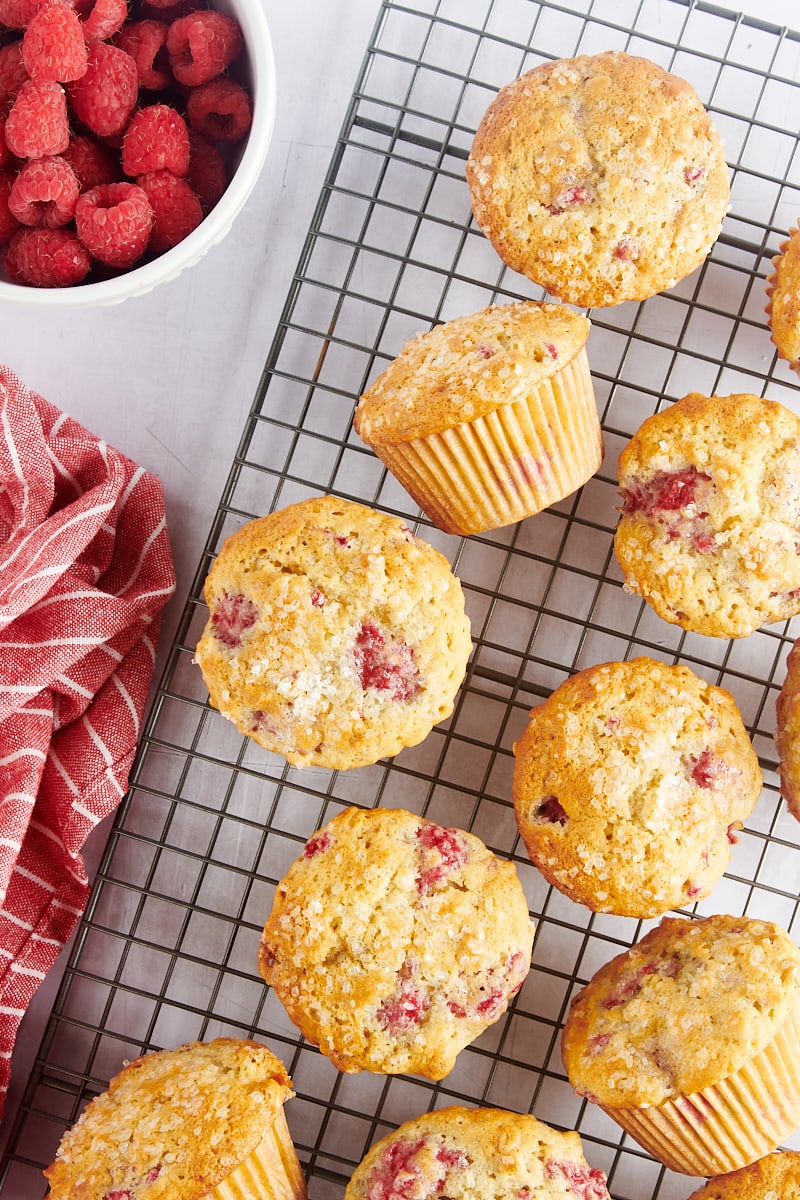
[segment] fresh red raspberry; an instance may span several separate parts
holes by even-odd
[[[12,161],[13,157],[7,145],[5,137],[5,116],[0,112],[0,168],[4,168]]]
[[[189,164],[188,181],[192,189],[199,199],[204,213],[208,213],[218,201],[226,189],[228,181],[228,169],[218,148],[203,135],[194,130],[189,130],[190,157]]]
[[[89,9],[83,16],[83,29],[85,38],[89,42],[108,39],[120,30],[127,17],[127,0],[94,0]]]
[[[131,55],[136,63],[140,88],[152,90],[162,90],[171,86],[173,79],[166,47],[168,27],[165,22],[153,19],[147,19],[139,21],[129,21],[124,24],[114,39],[116,45]]]
[[[22,45],[22,57],[29,76],[36,81],[51,81],[66,82],[80,78],[86,72],[88,56],[80,20],[74,10],[60,0],[54,0],[38,10],[31,19],[24,33]]]
[[[59,83],[52,81],[39,83],[29,79],[21,88],[14,100],[6,120],[5,135],[7,146],[12,153],[21,158],[32,158],[60,154],[66,149],[69,142],[69,128],[65,90]]]
[[[97,41],[92,43],[89,50],[87,71],[82,78],[68,85],[68,94],[74,114],[93,132],[102,137],[111,137],[123,131],[135,106],[138,94],[138,76],[134,59],[123,50],[106,42]]]
[[[39,228],[35,229],[20,229],[12,237],[6,253],[6,267],[11,277],[25,283],[42,287],[67,287],[81,282],[89,271],[91,264],[91,257],[74,232],[66,228],[54,229]]]
[[[136,182],[145,191],[154,213],[154,220],[149,249],[159,253],[179,243],[201,223],[203,215],[200,203],[185,179],[174,175],[169,171],[164,169],[137,176]]]
[[[49,156],[27,162],[17,174],[9,200],[9,208],[20,223],[29,226],[40,226],[53,229],[66,224],[73,218],[80,189],[79,182],[68,162],[59,156]]]
[[[225,13],[211,10],[200,10],[173,21],[169,28],[167,44],[173,74],[180,84],[192,87],[198,86],[223,73],[234,59],[241,53],[243,45],[241,30],[237,22]]]
[[[106,184],[118,181],[123,177],[117,158],[104,146],[87,135],[75,135],[64,152],[63,157],[70,165],[78,180],[81,191],[86,191],[100,184]]]
[[[5,245],[19,227],[19,223],[10,211],[9,204],[9,197],[14,181],[14,176],[11,172],[0,171],[0,245]]]
[[[141,257],[147,247],[153,223],[153,212],[146,194],[135,183],[119,182],[96,187],[80,195],[76,206],[75,217],[78,238],[94,257],[110,266],[120,268],[129,267]]]
[[[17,95],[22,85],[29,77],[23,59],[22,49],[23,45],[22,39],[18,39],[0,47],[0,105],[4,106]]]
[[[245,135],[252,121],[252,107],[249,95],[240,84],[224,76],[220,76],[191,90],[187,100],[187,114],[190,126],[216,142],[236,142]]]
[[[0,23],[13,29],[22,29],[26,28],[32,17],[45,0],[0,0]]]
[[[132,117],[124,133],[122,147],[122,168],[126,175],[135,176],[163,169],[167,169],[177,176],[186,176],[189,170],[190,150],[188,129],[182,116],[173,108],[164,104],[155,104],[138,110]]]

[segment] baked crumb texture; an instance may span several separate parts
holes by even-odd
[[[111,1081],[107,1090],[92,1100],[76,1123],[64,1134],[54,1163],[45,1170],[52,1200],[236,1200],[253,1197],[265,1200],[305,1200],[305,1186],[283,1113],[283,1104],[293,1094],[288,1076],[279,1060],[265,1047],[250,1040],[222,1038],[149,1054],[128,1063]],[[261,1190],[247,1190],[247,1179]]]
[[[800,821],[800,639],[793,644],[787,659],[785,678],[776,702],[776,728],[775,735],[779,761],[779,775],[781,792],[789,812]]]
[[[588,319],[560,305],[524,302],[494,306],[444,323],[414,337],[360,399],[353,426],[436,525],[451,533],[470,534],[514,523],[577,491],[599,468],[602,457],[602,435],[585,346],[590,327]]]
[[[723,914],[696,920],[668,917],[634,946],[605,964],[573,999],[562,1036],[562,1058],[574,1090],[598,1104],[652,1155],[675,1171],[706,1177],[734,1171],[776,1149],[800,1122],[800,951],[786,932],[772,922]]]
[[[766,310],[771,330],[771,336],[780,357],[786,360],[795,371],[800,372],[800,229],[792,227],[779,252],[772,260],[774,270],[767,280],[767,301]]]
[[[729,864],[732,842],[759,797],[763,781],[758,761],[731,694],[706,682],[684,665],[669,665],[644,657],[590,667],[565,680],[546,701],[532,710],[526,732],[516,744],[513,795],[518,826],[530,856],[543,875],[570,898],[596,911],[639,917],[653,917],[708,895]]]
[[[445,1200],[489,1200],[494,1197],[527,1200],[610,1200],[603,1172],[586,1164],[579,1135],[573,1131],[559,1131],[530,1116],[497,1109],[470,1109],[453,1106],[409,1120],[373,1146],[356,1169],[345,1192],[345,1200]]]
[[[783,1151],[770,1154],[736,1171],[713,1179],[690,1196],[689,1200],[798,1200],[800,1196],[800,1151]]]
[[[800,612],[800,418],[781,404],[748,394],[707,397],[694,392],[645,420],[619,457],[618,474],[622,505],[613,546],[628,589],[642,596],[664,620],[696,633],[728,638],[745,637],[764,624],[786,619]]]
[[[615,51],[543,63],[501,89],[477,129],[466,169],[475,219],[503,261],[560,299],[579,306],[607,306],[626,300],[641,300],[671,287],[703,262],[718,236],[729,202],[728,173],[720,137],[692,86],[646,59]]]
[[[313,836],[277,888],[273,908],[264,928],[259,954],[259,969],[305,1037],[320,1048],[341,1071],[411,1072],[439,1080],[451,1070],[460,1051],[502,1015],[530,969],[533,929],[526,900],[513,863],[497,858],[472,834],[438,825],[403,810],[347,808]]]
[[[213,706],[262,747],[285,756],[291,764],[343,768],[371,764],[419,742],[452,711],[472,646],[463,592],[446,558],[395,518],[331,496],[304,501],[248,523],[225,542],[208,575],[204,595],[211,614],[195,651]]]

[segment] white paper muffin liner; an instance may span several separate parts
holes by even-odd
[[[577,491],[599,468],[602,457],[602,438],[586,350],[582,347],[572,360],[523,399],[504,405],[487,415],[434,434],[399,443],[375,446],[375,452],[426,514],[443,531],[464,535],[493,529],[518,522]]]
[[[306,1200],[307,1192],[305,1180],[296,1153],[283,1110],[280,1110],[271,1126],[259,1144],[243,1162],[228,1176],[208,1192],[206,1200]]]

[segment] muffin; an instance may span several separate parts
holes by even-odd
[[[713,1179],[690,1196],[689,1200],[800,1200],[800,1152],[785,1151],[770,1154],[734,1172]]]
[[[472,315],[455,318],[413,338],[360,399],[354,418],[354,428],[436,525],[447,532],[466,535],[516,523],[578,490],[599,468],[602,456],[602,436],[585,346],[590,327],[588,319],[560,305],[522,303],[492,306]]]
[[[354,503],[329,496],[303,501],[246,524],[225,541],[204,584],[210,616],[196,649],[196,658],[209,691],[211,704],[262,747],[283,755],[293,765],[347,768],[370,764],[417,743],[451,713],[472,647],[462,588],[445,557],[411,532],[400,520]]]
[[[543,63],[501,89],[480,122],[465,170],[475,219],[503,261],[560,299],[579,306],[607,306],[626,300],[641,300],[673,286],[703,262],[718,236],[729,201],[729,182],[722,141],[692,86],[646,59],[612,51]]]
[[[530,858],[549,882],[571,898],[595,911],[645,918],[708,896],[729,862],[732,841],[760,795],[763,775],[732,695],[695,675],[689,668],[641,657],[628,662],[612,662],[590,667],[565,680],[546,701],[532,710],[527,728],[514,747],[515,763],[512,787],[516,819]]]
[[[259,969],[304,1035],[345,1072],[417,1073],[438,1081],[451,1070],[459,1052],[502,1015],[530,969],[533,931],[527,903],[513,863],[497,858],[472,834],[438,825],[404,810],[347,808],[311,838],[276,890],[273,908],[265,925],[259,951]]]
[[[792,227],[787,238],[781,246],[779,254],[773,257],[772,262],[774,269],[767,282],[768,303],[766,307],[772,338],[780,357],[788,361],[793,370],[800,372],[800,229]]]
[[[409,1120],[373,1146],[355,1170],[345,1192],[345,1200],[390,1200],[446,1197],[450,1200],[481,1200],[488,1197],[517,1197],[526,1200],[575,1200],[576,1195],[586,1200],[610,1200],[603,1172],[586,1164],[578,1132],[556,1130],[533,1117],[497,1109],[474,1109],[452,1106]]]
[[[287,1125],[282,1105],[292,1094],[290,1080],[278,1059],[263,1045],[244,1039],[220,1038],[147,1054],[125,1065],[63,1136],[54,1162],[44,1171],[49,1183],[51,1200],[143,1200],[169,1197],[184,1200],[300,1200],[306,1196],[305,1183]]]
[[[613,545],[627,588],[643,597],[662,618],[689,631],[724,638],[743,638],[764,624],[789,618],[800,611],[800,418],[779,403],[747,394],[708,397],[694,392],[645,420],[619,457],[618,478],[623,502]]]
[[[716,914],[701,920],[667,917],[639,942],[604,965],[573,999],[562,1035],[562,1057],[572,1087],[599,1105],[654,1157],[673,1170],[702,1177],[735,1171],[776,1148],[800,1122],[800,951],[786,932],[770,921]]]
[[[793,644],[786,661],[786,675],[776,702],[776,731],[775,735],[779,761],[778,765],[781,794],[786,803],[788,811],[800,821],[800,639]]]

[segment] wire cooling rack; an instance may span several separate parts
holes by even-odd
[[[1,1178],[5,1195],[29,1199],[44,1194],[40,1167],[50,1161],[63,1131],[126,1059],[148,1050],[221,1034],[259,1037],[284,1060],[297,1089],[287,1113],[314,1200],[337,1198],[371,1142],[410,1116],[450,1103],[508,1107],[581,1132],[589,1162],[607,1171],[612,1196],[684,1200],[697,1184],[660,1167],[569,1086],[560,1063],[559,1035],[571,994],[599,965],[643,934],[643,922],[592,914],[547,887],[518,841],[510,797],[513,740],[523,731],[529,707],[581,666],[643,654],[680,662],[734,693],[764,769],[766,788],[712,897],[692,909],[768,916],[799,936],[800,825],[787,816],[777,793],[773,708],[794,628],[771,625],[736,643],[684,634],[624,592],[612,552],[617,454],[646,415],[689,391],[761,393],[797,409],[797,380],[775,356],[763,313],[770,259],[800,212],[800,160],[796,116],[800,109],[800,35],[700,2],[669,0],[420,0],[413,6],[386,0],[380,12],[286,305],[151,715],[128,796],[120,810],[12,1135]],[[593,313],[589,349],[607,449],[602,470],[576,495],[515,527],[461,541],[433,529],[350,429],[355,399],[411,335],[439,320],[542,292],[503,266],[472,221],[463,167],[475,127],[497,88],[540,60],[613,48],[643,54],[692,82],[723,133],[733,175],[731,212],[705,266],[667,294]],[[465,588],[475,651],[452,719],[392,761],[344,773],[293,769],[247,740],[210,708],[192,653],[206,616],[200,588],[221,540],[254,515],[327,491],[399,514],[448,555]],[[257,946],[276,883],[312,832],[347,804],[401,806],[470,830],[517,865],[537,926],[532,971],[506,1016],[460,1055],[456,1068],[438,1086],[417,1078],[340,1074],[300,1037],[257,973]]]

